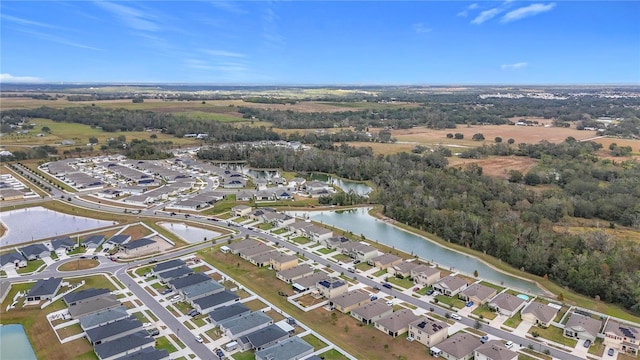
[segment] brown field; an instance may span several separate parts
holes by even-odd
[[[130,235],[133,241],[134,240],[135,240],[146,236],[151,234],[152,232],[151,230],[146,227],[142,225],[138,224],[139,225],[134,225],[130,226],[121,233],[123,235]]]
[[[78,259],[76,260],[71,260],[63,264],[58,267],[58,271],[72,271],[88,269],[96,267],[101,263],[97,260],[87,259]]]
[[[571,234],[585,234],[598,232],[602,232],[609,236],[610,238],[618,240],[640,243],[640,232],[635,228],[618,225],[613,229],[608,227],[608,222],[606,221],[595,219],[586,219],[573,217],[567,219],[565,224],[552,226],[555,232],[562,233],[567,232]]]
[[[508,178],[508,172],[511,170],[518,170],[525,173],[532,168],[538,163],[538,160],[527,157],[518,157],[514,156],[508,157],[496,157],[498,156],[484,159],[464,159],[457,157],[452,157],[448,158],[450,166],[464,166],[470,164],[476,164],[483,168],[483,174],[491,176],[495,176],[504,178]]]

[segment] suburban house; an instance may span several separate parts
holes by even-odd
[[[285,254],[281,252],[277,252],[271,256],[270,260],[270,264],[274,270],[279,271],[287,270],[296,267],[298,264],[298,256],[294,255]]]
[[[401,335],[407,332],[409,327],[409,324],[419,319],[420,318],[411,311],[412,310],[407,309],[403,309],[395,312],[387,316],[381,318],[374,322],[376,328],[384,333],[385,333],[394,337]]]
[[[0,268],[5,270],[26,267],[27,265],[27,261],[21,253],[17,252],[7,252],[9,253],[4,253],[0,255]]]
[[[474,283],[459,293],[458,297],[463,300],[468,301],[472,301],[477,304],[483,304],[488,301],[496,295],[497,291],[496,289],[483,285],[479,283]]]
[[[314,225],[310,222],[304,221],[297,221],[287,226],[287,230],[293,232],[297,235],[299,236],[303,236],[304,234],[305,233],[301,230],[307,227]]]
[[[236,193],[236,201],[249,201],[253,198],[254,192],[252,191],[245,190],[241,190]],[[236,216],[240,216],[241,215],[234,215]],[[243,215],[241,216],[246,216],[247,215]]]
[[[329,249],[337,249],[341,248],[342,244],[350,242],[351,241],[347,238],[342,236],[334,236],[330,238],[319,242],[323,245],[323,246]]]
[[[638,355],[640,343],[640,330],[637,328],[617,321],[610,318],[607,323],[604,330],[604,344],[609,347],[615,348],[621,352],[626,353],[634,357]]]
[[[112,249],[117,248],[127,243],[131,240],[131,236],[122,234],[120,235],[116,235],[112,237],[103,244],[103,249],[111,250]]]
[[[257,240],[249,238],[250,239],[243,239],[239,241],[226,245],[229,250],[232,254],[238,254],[240,250],[246,248],[256,246],[263,243]]]
[[[51,278],[38,280],[34,286],[30,289],[26,296],[26,301],[29,302],[34,301],[49,300],[53,298],[58,291],[60,287],[62,282],[62,278],[55,278]]]
[[[65,254],[65,253],[73,250],[77,245],[75,241],[74,241],[69,237],[61,237],[63,238],[58,238],[51,241],[51,243],[53,250],[54,251],[58,254]]]
[[[334,298],[348,291],[348,284],[344,281],[340,279],[336,278],[330,278],[328,279],[319,281],[316,286],[320,294],[324,297],[328,299]]]
[[[432,354],[437,353],[439,356],[449,360],[469,360],[473,358],[475,349],[476,349],[482,345],[480,338],[464,332],[459,332],[439,343],[437,347],[433,347],[429,350]]]
[[[219,307],[215,309],[209,313],[209,317],[211,324],[216,325],[220,323],[229,319],[241,317],[251,312],[251,311],[248,307],[241,303],[232,303],[234,304]]]
[[[432,267],[422,264],[417,267],[411,270],[411,278],[413,279],[414,283],[418,285],[429,286],[435,283],[439,280],[441,275],[440,270],[435,267]]]
[[[287,189],[278,189],[276,190],[275,190],[274,194],[277,200],[292,200],[294,199],[294,195],[293,192]]]
[[[191,301],[190,302],[197,310],[203,314],[206,314],[217,308],[221,306],[228,305],[238,301],[240,299],[238,295],[232,292],[227,290],[223,290],[223,291],[216,293]]]
[[[273,191],[268,189],[264,189],[266,190],[259,190],[254,193],[255,200],[258,201],[275,201],[276,197]]]
[[[81,245],[87,248],[95,249],[99,247],[103,243],[105,239],[105,235],[92,235],[87,237],[82,241]]]
[[[138,255],[143,253],[147,253],[155,251],[159,251],[159,246],[157,245],[155,240],[148,238],[140,238],[142,239],[135,240],[123,245],[122,247],[125,253],[130,255],[134,255],[134,254]]]
[[[91,301],[78,302],[72,305],[68,306],[68,310],[70,315],[72,319],[78,319],[88,315],[94,314],[102,311],[121,306],[121,302],[117,299],[115,295],[111,294],[107,294],[97,298],[93,298]]]
[[[590,340],[594,342],[602,326],[602,321],[594,319],[588,316],[583,315],[573,312],[567,321],[563,332],[564,336],[581,340]]]
[[[98,312],[90,315],[85,316],[80,319],[80,325],[83,330],[86,331],[90,329],[108,324],[128,317],[129,315],[126,310],[125,306],[122,305],[117,307]]]
[[[374,257],[368,260],[369,265],[371,265],[380,269],[386,269],[391,266],[398,264],[404,260],[396,255],[386,253],[381,255]]]
[[[237,339],[240,337],[261,329],[273,324],[273,319],[261,311],[255,311],[239,317],[226,320],[220,323],[219,326],[222,331],[233,340]]]
[[[33,244],[20,248],[20,250],[25,257],[30,261],[32,260],[41,259],[45,257],[49,257],[51,255],[51,251],[43,244],[39,243],[37,244]]]
[[[164,262],[158,264],[152,268],[152,274],[157,275],[162,272],[172,270],[186,265],[186,264],[183,260],[179,259],[176,259]]]
[[[237,252],[242,259],[249,261],[255,265],[259,263],[251,259],[257,255],[269,252],[275,249],[263,243],[256,244],[257,245],[241,249]],[[267,263],[270,261],[268,257],[265,262]],[[260,266],[262,265],[257,265]]]
[[[545,328],[549,327],[552,321],[553,321],[559,310],[558,308],[554,307],[535,301],[533,301],[526,306],[521,312],[522,320]]]
[[[422,317],[410,323],[408,330],[409,334],[408,336],[428,347],[436,345],[447,338],[449,325],[443,322],[427,317]]]
[[[292,188],[296,189],[300,187],[305,184],[306,180],[306,179],[298,177],[291,179],[288,183]]]
[[[392,266],[388,267],[387,271],[389,274],[399,278],[408,278],[411,274],[411,270],[419,265],[413,262],[409,262],[404,260]]]
[[[489,341],[475,349],[474,354],[474,360],[514,360],[518,359],[518,353],[508,349],[501,341],[493,340]]]
[[[243,350],[250,350],[252,349],[258,351],[270,346],[279,341],[287,339],[289,337],[289,333],[274,323],[264,328],[252,332],[239,338],[237,342]]]
[[[109,289],[103,288],[91,288],[73,292],[68,294],[63,297],[63,300],[67,306],[71,306],[83,302],[88,302],[93,300],[104,296],[110,293]]]
[[[296,221],[295,218],[288,215],[283,215],[285,216],[274,220],[274,225],[277,227],[285,228]]]
[[[104,342],[108,342],[119,338],[131,335],[142,330],[143,330],[143,324],[134,316],[129,316],[129,317],[101,326],[95,327],[86,331],[86,337],[92,345],[97,345]]]
[[[179,290],[180,295],[182,295],[185,299],[189,299],[191,301],[210,295],[221,292],[225,289],[224,286],[213,280],[196,283],[190,286],[185,287]]]
[[[255,255],[250,256],[248,260],[251,264],[261,267],[270,265],[270,263],[272,256],[274,256],[277,251],[275,250],[271,250],[273,251],[261,252]],[[244,248],[243,250],[240,251],[244,251]]]
[[[237,205],[232,207],[231,210],[231,215],[240,217],[247,216],[251,213],[252,209],[252,207],[247,205],[244,205],[240,204],[242,205]]]
[[[333,233],[331,230],[318,226],[312,225],[302,229],[304,235],[308,237],[312,240],[316,242],[320,242],[329,238],[333,237]]]
[[[294,282],[296,280],[308,275],[313,274],[314,270],[310,265],[306,264],[302,264],[297,266],[289,268],[285,270],[281,270],[277,272],[276,277],[285,282],[290,283]]]
[[[212,280],[210,279],[212,278],[203,273],[196,273],[183,277],[174,279],[168,282],[168,286],[175,291],[177,291],[183,288],[200,282]]]
[[[165,350],[159,350],[152,347],[148,347],[121,357],[117,358],[117,360],[169,360],[170,358],[169,353]]]
[[[449,296],[455,296],[468,286],[467,280],[457,276],[450,275],[444,278],[443,278],[437,282],[433,285],[433,289],[439,291],[443,294]]]
[[[255,360],[295,360],[302,359],[314,352],[314,347],[310,345],[302,339],[296,336],[281,341],[261,350],[255,352]]]
[[[393,308],[385,303],[385,301],[381,299],[377,299],[377,300],[366,303],[366,304],[352,310],[351,311],[351,316],[364,323],[367,324],[373,323],[382,318],[388,316],[393,313]]]
[[[111,341],[99,344],[94,346],[94,351],[100,360],[114,360],[118,358],[141,350],[147,348],[152,348],[155,344],[155,340],[153,337],[149,337],[146,331],[140,331],[134,334],[116,339]]]
[[[503,315],[510,317],[520,310],[526,302],[525,300],[519,297],[510,294],[506,292],[502,292],[495,297],[488,303],[488,307],[494,311],[496,311]]]
[[[358,260],[362,262],[367,262],[371,259],[379,255],[378,249],[372,246],[365,243],[355,242],[349,242],[341,245],[339,249],[340,249],[342,253],[354,259]]]
[[[301,292],[306,291],[313,288],[318,288],[318,284],[323,281],[328,281],[330,278],[328,274],[323,271],[319,271],[295,280],[292,284],[293,288],[297,291]]]
[[[329,305],[340,311],[344,313],[348,313],[354,309],[370,302],[370,294],[366,292],[359,290],[353,290],[329,299]]]
[[[172,280],[193,274],[194,272],[192,269],[186,266],[181,266],[183,267],[176,268],[172,270],[162,272],[156,275],[161,283],[166,283]]]

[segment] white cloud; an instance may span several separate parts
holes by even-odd
[[[67,38],[51,34],[36,31],[28,30],[18,30],[20,31],[38,38],[49,41],[64,45],[85,49],[97,51],[104,51],[104,49],[94,47],[76,42]]]
[[[44,80],[42,79],[37,77],[29,76],[14,76],[8,73],[4,73],[0,74],[0,82],[9,83],[28,83],[41,82]]]
[[[56,26],[36,21],[26,19],[12,16],[4,14],[3,13],[0,17],[1,18],[8,21],[22,25],[35,26],[39,27],[52,28],[56,28]]]
[[[431,28],[426,27],[423,23],[417,23],[412,26],[414,30],[417,34],[422,34],[431,32]]]
[[[215,7],[224,10],[231,13],[238,14],[243,14],[247,12],[241,8],[238,4],[232,1],[219,0],[215,0],[210,3]]]
[[[504,11],[505,10],[499,7],[483,11],[475,18],[470,22],[473,24],[481,24],[493,18],[498,15]]]
[[[223,50],[201,50],[205,53],[212,56],[217,57],[226,57],[241,58],[245,58],[246,56],[245,54],[234,52]]]
[[[479,7],[480,6],[476,3],[473,3],[469,5],[463,10],[458,13],[457,12],[457,16],[463,17],[467,17],[469,14],[469,10],[473,10]]]
[[[537,15],[551,10],[555,7],[556,3],[552,3],[546,4],[539,3],[535,4],[532,4],[528,6],[519,8],[511,11],[507,13],[502,17],[501,22],[506,23],[513,21],[519,20],[524,18]]]
[[[528,63],[526,62],[517,62],[519,63],[507,64],[503,64],[500,66],[502,70],[511,70],[520,69],[524,68],[528,66]]]
[[[99,1],[94,3],[108,11],[117,17],[127,26],[134,29],[144,31],[157,31],[161,29],[151,16],[146,12],[141,11],[132,7],[110,2],[103,1]]]
[[[192,69],[201,70],[212,70],[215,68],[206,62],[201,60],[195,59],[186,59],[185,62],[186,66]]]

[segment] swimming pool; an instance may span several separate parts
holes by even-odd
[[[529,299],[529,296],[528,296],[524,294],[518,294],[517,297],[522,299],[526,301],[530,300]]]

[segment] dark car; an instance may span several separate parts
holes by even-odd
[[[608,355],[611,356],[613,356],[615,352],[613,348],[610,348],[608,351]]]
[[[200,313],[198,310],[194,309],[190,310],[192,311],[189,311],[188,315],[192,317],[194,317],[201,314]]]
[[[93,256],[92,259],[94,260],[98,260],[98,256]]]
[[[160,334],[159,330],[155,328],[153,329],[149,329],[148,332],[150,336],[156,336]]]
[[[388,283],[383,283],[382,286],[389,289],[392,289],[392,285]]]
[[[163,295],[169,294],[170,293],[174,291],[170,288],[167,288],[165,289],[160,293]]]
[[[158,260],[154,258],[155,259],[151,259],[149,262],[150,264],[154,263],[157,263],[158,261]]]
[[[482,336],[480,340],[482,344],[486,343],[488,340],[488,336],[484,335],[486,336]]]
[[[428,290],[426,294],[428,295],[432,295],[434,292],[434,290],[432,289],[430,290]]]
[[[583,344],[584,347],[587,348],[591,345],[591,341],[592,340],[586,339]]]
[[[86,259],[86,256],[80,256],[80,259]]]
[[[224,354],[222,350],[220,349],[216,349],[215,351],[216,355],[219,359],[223,359],[224,358]]]

